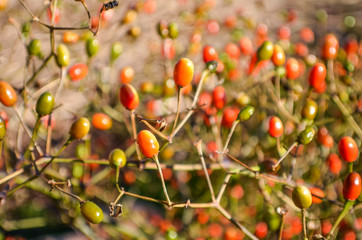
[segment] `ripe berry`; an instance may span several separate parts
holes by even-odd
[[[234,59],[238,59],[240,56],[240,51],[237,45],[233,43],[228,43],[225,48],[225,52],[229,55],[230,58]]]
[[[327,34],[325,37],[323,46],[322,47],[322,54],[323,58],[332,60],[336,58],[338,54],[339,47],[339,43],[338,40],[335,35],[331,34]]]
[[[240,111],[238,108],[234,107],[228,107],[224,109],[223,114],[221,125],[226,128],[230,130],[234,122],[237,118]]]
[[[324,64],[320,63],[316,63],[311,70],[309,74],[309,83],[313,88],[318,89],[322,87],[325,83],[326,73],[326,68]]]
[[[174,68],[174,74],[173,72],[174,80],[177,86],[185,87],[186,86],[192,81],[194,73],[194,65],[192,61],[190,59],[186,58],[181,58],[176,64]]]
[[[279,39],[284,40],[289,40],[291,35],[291,31],[289,27],[287,26],[281,26],[278,30],[278,35]]]
[[[317,204],[318,204],[322,202],[322,199],[320,199],[325,197],[325,195],[324,191],[319,188],[315,187],[313,187],[309,188],[309,189],[312,195],[312,203]]]
[[[246,37],[244,37],[240,39],[239,44],[241,51],[244,55],[248,55],[247,56],[252,54],[253,52],[253,45],[250,39]]]
[[[216,62],[219,59],[217,51],[213,47],[209,46],[205,46],[203,50],[203,59],[206,64],[207,62],[215,60]]]
[[[356,143],[353,138],[346,136],[342,138],[341,138],[338,144],[339,152],[342,159],[348,162],[355,162],[358,156],[358,148]]]
[[[272,61],[275,66],[280,66],[284,64],[285,62],[285,57],[284,50],[279,45],[275,44],[274,46],[274,50],[273,54],[271,58]]]
[[[304,42],[309,43],[313,42],[314,40],[314,33],[310,28],[306,27],[305,27],[301,29],[299,33],[300,37]]]
[[[150,131],[146,130],[142,130],[142,131],[138,133],[137,138],[137,142],[139,146],[141,151],[145,157],[150,158],[158,154],[159,148],[159,144],[156,138]]]
[[[2,81],[0,81],[0,100],[3,105],[10,107],[15,105],[17,100],[17,95],[14,89],[11,85],[6,82]]]
[[[94,203],[90,201],[87,201],[83,203],[80,208],[81,209],[81,213],[86,220],[93,224],[97,224],[101,222],[103,219],[103,214],[102,210],[99,206]]]
[[[303,209],[309,208],[312,203],[312,197],[311,193],[307,187],[303,186],[300,185],[300,186],[295,187],[292,192],[292,199],[294,203],[298,208]]]
[[[274,116],[270,118],[269,122],[269,126],[268,131],[271,136],[276,138],[281,136],[283,133],[283,124],[279,118],[275,116]]]
[[[133,110],[137,108],[139,104],[139,97],[137,92],[133,86],[129,84],[125,84],[121,86],[120,91],[120,96],[119,94],[121,104],[127,109],[129,110]]]
[[[334,174],[339,174],[342,168],[342,162],[337,154],[333,153],[331,153],[327,158],[327,163],[330,171]]]
[[[305,57],[308,55],[309,50],[307,46],[303,43],[299,43],[301,42],[295,44],[295,51],[296,55],[297,55],[304,58]]]
[[[107,115],[103,113],[95,113],[92,118],[92,124],[96,129],[103,130],[109,130],[112,126],[112,119]]]
[[[294,58],[289,58],[286,63],[286,76],[287,78],[292,80],[298,78],[300,76],[301,72],[301,68],[299,62]]]
[[[63,34],[63,43],[68,44],[73,44],[77,42],[78,42],[79,38],[80,38],[78,34],[72,31],[68,31]]]
[[[72,81],[79,81],[86,77],[88,73],[88,68],[86,64],[82,63],[79,63],[75,64],[69,68],[68,73],[71,80]]]
[[[260,239],[264,239],[268,234],[268,225],[264,222],[258,222],[255,227],[255,236],[259,238]]]
[[[80,139],[85,137],[88,133],[90,129],[90,124],[89,120],[83,117],[81,118],[80,118],[72,124],[72,125],[69,132],[72,138],[76,139]]]
[[[128,84],[128,83],[132,82],[135,73],[133,68],[128,66],[126,67],[124,67],[120,72],[120,82],[124,84]]]
[[[213,91],[213,104],[217,109],[221,109],[225,106],[226,102],[226,93],[224,87],[220,86],[216,86],[214,90]]]
[[[39,98],[36,104],[36,111],[39,117],[44,116],[49,114],[52,112],[54,105],[54,98],[52,94],[48,92],[44,92]]]
[[[121,149],[115,148],[110,154],[108,158],[110,166],[110,167],[115,169],[119,167],[120,168],[125,166],[127,160],[126,157],[125,153]]]
[[[343,195],[346,200],[355,201],[359,196],[361,192],[361,178],[360,174],[356,173],[357,172],[353,172],[349,174],[344,181],[343,186]]]

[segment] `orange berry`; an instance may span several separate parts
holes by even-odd
[[[135,73],[133,68],[128,66],[126,67],[124,67],[120,72],[120,79],[121,83],[126,84],[130,83],[133,80],[134,76]]]
[[[194,73],[194,65],[192,61],[190,59],[186,58],[181,58],[176,64],[174,68],[174,80],[177,86],[185,87],[186,86],[191,83]]]
[[[15,105],[17,100],[17,96],[16,92],[12,86],[8,83],[3,81],[0,81],[0,101],[1,101],[3,105],[10,107]]]
[[[112,119],[107,115],[103,113],[95,113],[93,116],[92,120],[92,124],[96,129],[103,130],[107,130],[111,128],[112,126]]]
[[[137,138],[137,142],[143,155],[148,158],[152,158],[154,156],[158,154],[159,148],[159,144],[156,138],[150,131],[146,130],[142,130],[142,131],[138,133]]]

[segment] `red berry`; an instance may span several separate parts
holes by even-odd
[[[342,166],[342,162],[337,154],[333,153],[331,153],[327,158],[327,163],[330,171],[334,174],[339,174],[341,170]]]
[[[268,225],[264,222],[260,222],[256,224],[255,231],[255,236],[259,238],[259,239],[263,239],[267,236],[268,232]]]
[[[228,43],[225,48],[225,52],[229,55],[230,58],[237,59],[240,57],[240,51],[237,45],[233,43]]]
[[[309,188],[309,189],[312,195],[312,203],[317,204],[322,202],[322,200],[323,199],[320,199],[325,197],[325,195],[324,191],[319,188],[315,187],[313,187]]]
[[[357,159],[358,155],[358,148],[356,142],[350,137],[346,136],[342,138],[341,138],[338,144],[339,152],[342,159],[348,162],[353,162]]]
[[[173,42],[171,39],[165,39],[164,43],[163,44],[161,49],[161,53],[162,57],[166,59],[170,59],[170,60],[174,58],[176,50]]]
[[[271,136],[276,138],[281,136],[283,133],[283,124],[279,118],[275,116],[274,116],[270,118],[269,123],[269,130],[268,128],[269,133]]]
[[[322,47],[322,54],[323,58],[332,60],[336,58],[338,54],[339,44],[338,40],[335,35],[331,34],[327,34],[325,37],[323,46]]]
[[[86,77],[88,72],[88,68],[86,64],[82,63],[79,63],[75,64],[71,67],[70,67],[68,71],[71,81],[79,81]]]
[[[249,38],[245,37],[244,37],[240,39],[239,44],[241,50],[241,54],[242,52],[243,54],[249,56],[247,55],[252,55],[253,51],[253,46],[252,42]]]
[[[323,236],[324,236],[328,235],[332,228],[332,225],[330,221],[326,220],[321,223],[322,232]]]
[[[301,68],[299,62],[294,58],[289,58],[286,63],[286,77],[289,79],[295,79],[299,77],[301,73]]]
[[[213,102],[214,106],[218,109],[222,109],[224,106],[226,102],[226,93],[224,87],[220,86],[216,86],[213,92]]]
[[[349,174],[344,181],[343,186],[343,195],[346,200],[355,201],[359,196],[361,192],[361,177],[358,173],[354,172],[353,172]]]
[[[238,115],[240,111],[238,108],[234,107],[228,107],[224,109],[221,125],[226,128],[230,130],[234,122],[238,117]]]
[[[305,27],[301,29],[299,33],[301,40],[302,40],[307,43],[310,43],[314,41],[314,33],[310,28],[306,27]]]
[[[301,42],[295,44],[295,51],[298,56],[302,57],[306,57],[308,54],[309,50],[307,46],[303,43],[299,43]]]
[[[309,83],[312,87],[316,89],[320,89],[323,84],[325,84],[326,72],[326,68],[324,64],[320,63],[316,63],[311,70],[309,74]]]
[[[125,108],[129,110],[133,110],[136,109],[139,104],[139,97],[137,92],[133,86],[129,84],[125,84],[121,86],[120,91],[120,101],[121,103]]]
[[[219,59],[218,54],[215,49],[216,48],[214,48],[210,46],[205,46],[203,50],[203,59],[205,63],[209,62],[210,61],[217,60]]]
[[[278,35],[279,39],[284,40],[289,40],[291,35],[291,31],[289,27],[287,26],[281,26],[278,30]]]

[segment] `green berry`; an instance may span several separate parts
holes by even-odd
[[[5,137],[6,131],[6,123],[4,119],[0,116],[0,140],[1,140]]]
[[[176,39],[178,37],[179,33],[179,28],[177,23],[175,22],[171,22],[168,27],[169,37],[172,39]]]
[[[31,56],[37,56],[41,58],[42,56],[43,58],[43,55],[41,49],[41,44],[40,40],[36,39],[33,39],[29,44],[27,50],[28,50],[28,54]]]
[[[255,109],[253,106],[247,106],[245,107],[240,111],[239,116],[240,121],[245,121],[251,118],[254,113]]]
[[[312,197],[311,193],[307,187],[303,186],[298,186],[294,188],[292,194],[292,199],[294,203],[297,207],[301,209],[305,209],[310,207],[312,203]]]
[[[94,203],[90,201],[87,201],[83,203],[80,208],[81,209],[81,213],[85,219],[91,223],[96,224],[100,223],[103,219],[103,214],[102,210],[99,206]]]
[[[88,149],[86,145],[87,144],[81,143],[77,145],[75,150],[75,154],[76,158],[80,159],[84,159],[88,157],[89,154]]]
[[[110,58],[111,62],[115,61],[122,53],[123,51],[123,47],[121,43],[120,42],[116,42],[112,44],[111,49],[111,54]]]
[[[270,59],[272,57],[274,50],[274,46],[272,42],[267,40],[268,41],[264,41],[257,51],[257,57],[258,61],[261,61]]]
[[[309,127],[305,127],[307,128],[301,132],[298,137],[298,141],[300,144],[304,144],[305,145],[309,143],[313,140],[314,137],[316,132],[314,128],[311,126],[307,126]]]
[[[65,67],[69,65],[70,59],[70,54],[68,49],[64,44],[60,44],[57,48],[57,50],[56,61],[59,67]]]
[[[89,38],[86,42],[86,51],[89,58],[90,58],[97,54],[97,53],[99,49],[99,42],[98,40],[93,38]]]
[[[52,112],[54,105],[54,98],[52,94],[48,92],[44,92],[39,98],[36,104],[36,111],[39,117],[44,116],[49,114]]]
[[[118,149],[114,149],[110,154],[108,160],[109,158],[109,163],[111,168],[120,168],[125,166],[127,160],[126,157],[125,152],[120,149],[116,148]]]

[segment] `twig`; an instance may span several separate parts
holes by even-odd
[[[130,112],[131,118],[132,130],[134,143],[136,147],[137,156],[138,160],[141,160],[142,159],[141,155],[142,157],[137,141],[137,132],[135,120],[135,112],[133,111]]]
[[[158,158],[158,155],[155,155],[153,158],[154,162],[155,161],[161,180],[162,186],[164,193],[165,196],[169,207],[170,205],[171,207],[172,203],[169,197],[165,183],[161,167],[160,166]]]
[[[240,120],[235,120],[237,121],[234,121],[231,129],[229,133],[223,149],[223,153],[225,153],[227,149],[229,142],[234,132],[237,125],[239,124]]]
[[[212,201],[214,202],[216,201],[214,192],[212,184],[207,170],[203,154],[202,147],[202,140],[200,140],[196,142],[195,141],[194,145],[197,149],[202,165],[204,171],[205,177],[207,181],[211,196]]]
[[[289,148],[283,156],[279,159],[277,163],[274,164],[272,168],[273,168],[273,171],[275,171],[275,170],[279,165],[285,158],[294,148],[295,147],[298,145],[298,142],[294,142]]]
[[[177,124],[178,119],[180,111],[180,107],[182,98],[182,87],[180,86],[178,86],[177,99],[177,107],[176,114],[172,130],[171,135],[173,135],[173,133]]]
[[[348,110],[341,101],[337,94],[334,94],[332,98],[334,102],[341,111],[344,116],[345,116],[347,121],[351,127],[361,140],[362,140],[362,131],[361,129],[352,116]]]

